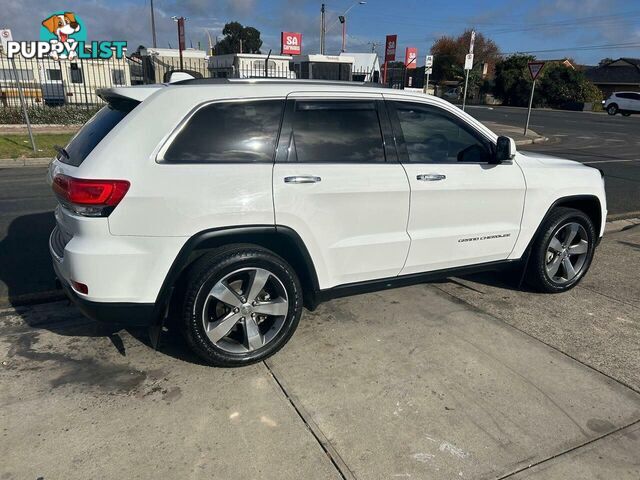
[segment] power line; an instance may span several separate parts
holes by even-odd
[[[600,45],[578,46],[550,49],[533,50],[509,52],[501,52],[501,55],[523,54],[538,53],[544,53],[568,51],[573,51],[571,52],[579,51],[602,50],[612,49],[635,48],[640,48],[640,43],[634,42],[628,42],[630,43],[607,44]]]

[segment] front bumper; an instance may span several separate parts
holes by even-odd
[[[158,319],[154,303],[106,302],[97,302],[86,299],[77,294],[64,278],[60,271],[58,262],[54,259],[53,262],[53,267],[57,277],[66,295],[78,308],[84,315],[93,320],[119,325],[124,327],[131,326],[149,326],[154,325]]]

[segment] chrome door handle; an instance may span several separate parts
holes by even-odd
[[[420,181],[438,181],[446,179],[446,175],[440,174],[420,174],[415,178]]]
[[[321,177],[317,176],[307,175],[302,176],[288,176],[284,178],[284,183],[302,184],[313,183],[317,183],[321,181]]]

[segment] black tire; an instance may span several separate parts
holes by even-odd
[[[593,257],[597,235],[593,222],[584,212],[573,208],[557,207],[551,211],[541,226],[537,237],[533,244],[527,267],[526,277],[527,283],[540,292],[551,293],[560,293],[571,289],[582,279],[589,269]],[[572,223],[576,223],[582,226],[588,242],[586,256],[576,275],[570,280],[559,282],[554,280],[549,274],[547,270],[549,259],[549,250],[551,241],[561,229]]]
[[[617,112],[618,114],[618,108],[617,104],[613,103],[607,107],[607,113],[610,115],[616,115]]]
[[[627,112],[621,112],[623,116],[627,117],[631,115],[631,113]]]
[[[239,244],[221,248],[199,259],[189,275],[182,308],[183,324],[184,333],[188,344],[195,353],[209,364],[221,367],[238,367],[262,361],[275,353],[286,344],[296,329],[302,312],[303,303],[301,286],[297,276],[293,269],[285,260],[268,250],[254,245]],[[252,269],[267,270],[271,275],[268,282],[276,282],[279,287],[284,289],[288,303],[285,316],[277,317],[282,324],[272,339],[257,349],[244,352],[229,351],[213,342],[208,336],[205,330],[205,313],[210,321],[208,306],[211,301],[209,294],[214,286],[236,272],[245,270],[252,271]],[[248,342],[248,335],[244,322],[238,322],[232,329],[232,333],[229,337],[225,336],[222,340],[232,345],[231,335],[237,334],[241,337],[243,331]],[[213,297],[217,309],[227,306]],[[242,342],[238,341],[236,348],[242,348]],[[248,302],[243,305],[250,309]],[[248,296],[246,290],[241,295]]]

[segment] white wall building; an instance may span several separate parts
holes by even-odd
[[[254,78],[259,77],[282,78],[296,78],[290,67],[292,57],[285,55],[245,54],[236,53],[232,54],[217,55],[209,57],[209,66],[210,76],[216,78]]]
[[[352,67],[352,81],[373,82],[379,82],[381,77],[381,71],[378,56],[376,53],[346,53],[340,53],[340,57],[346,57],[353,60]]]

